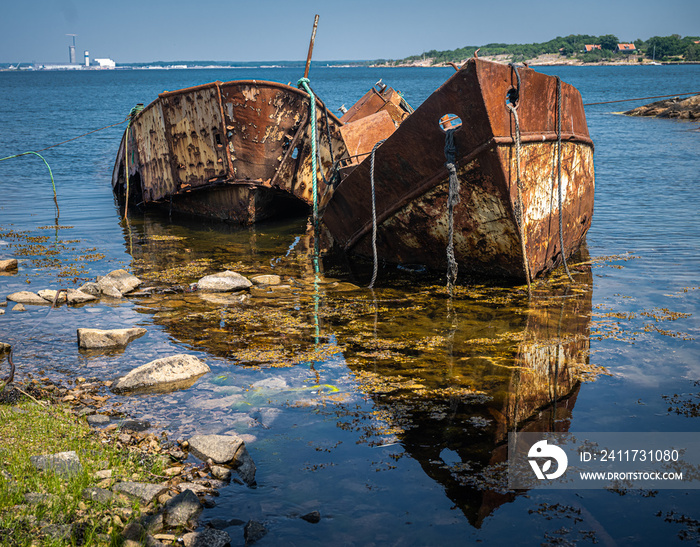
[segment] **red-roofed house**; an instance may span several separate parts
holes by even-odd
[[[594,49],[602,49],[601,46],[602,45],[591,45],[587,44],[583,47],[585,47],[585,51],[586,53],[590,52]]]
[[[617,48],[616,46],[615,52],[632,53],[636,51],[636,48],[634,44],[617,44]]]

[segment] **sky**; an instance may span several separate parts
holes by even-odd
[[[92,58],[108,57],[121,64],[155,61],[264,61],[305,59],[315,13],[320,15],[314,55],[316,61],[398,59],[433,49],[442,50],[491,43],[533,43],[571,34],[613,34],[623,41],[675,34],[700,36],[700,0],[637,0],[630,2],[603,0],[570,1],[552,0],[502,0],[498,2],[467,0],[403,0],[396,2],[361,0],[338,2],[334,0],[167,0],[10,0],[4,3],[0,23],[0,62],[68,63],[69,34],[76,34],[76,52],[79,61],[87,49]]]

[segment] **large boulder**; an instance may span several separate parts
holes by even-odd
[[[212,460],[214,464],[222,464],[229,465],[234,468],[244,482],[250,486],[254,485],[256,468],[242,438],[236,435],[196,435],[188,440],[190,452],[196,457],[203,461]]]
[[[143,328],[134,328],[105,330],[84,328],[77,329],[78,344],[80,348],[87,349],[103,349],[125,347],[131,341],[144,335],[147,331]]]
[[[131,391],[151,391],[166,392],[189,387],[200,377],[211,370],[208,365],[194,356],[182,354],[172,356],[155,360],[136,368],[118,380],[112,388],[115,393]]]
[[[200,279],[197,283],[198,290],[208,292],[227,292],[236,291],[249,288],[252,284],[248,279],[238,273],[227,270],[223,272],[206,276]]]

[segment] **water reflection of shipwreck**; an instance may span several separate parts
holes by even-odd
[[[424,472],[443,487],[446,494],[476,527],[502,504],[514,500],[516,493],[507,489],[507,433],[513,431],[568,432],[574,406],[583,380],[592,378],[595,372],[589,363],[591,292],[567,294],[562,291],[556,295],[535,297],[528,309],[509,308],[500,304],[482,304],[480,300],[468,307],[455,310],[456,315],[435,326],[441,330],[450,329],[444,345],[430,347],[417,356],[411,345],[412,358],[368,359],[374,341],[370,338],[351,340],[345,355],[348,363],[372,398],[378,410],[406,453],[420,464]],[[376,335],[380,346],[393,338],[395,331],[412,340],[420,339],[419,318],[404,318],[405,323],[382,321]],[[485,330],[492,333],[483,339]]]
[[[419,264],[443,270],[449,265],[446,250],[453,232],[454,256],[461,272],[524,279],[526,270],[531,278],[550,269],[562,261],[561,230],[565,257],[578,249],[590,227],[594,200],[593,150],[580,95],[576,88],[528,68],[508,66],[475,58],[468,61],[436,91],[377,149],[375,157],[366,159],[339,184],[322,217],[334,241],[343,251],[373,257],[373,227],[376,221],[376,247],[378,257],[385,262]],[[450,176],[449,163],[455,166],[456,176]]]
[[[386,138],[409,112],[409,108],[392,88],[371,89],[340,121],[316,98],[317,171],[313,172],[312,125],[309,93],[285,84],[255,80],[218,82],[161,94],[157,99],[132,117],[122,139],[113,171],[112,187],[120,203],[165,207],[171,211],[248,225],[267,218],[308,213],[314,200],[313,189],[316,185],[318,205],[322,208],[332,193],[331,181],[343,159],[343,165],[353,165],[359,157],[367,154],[376,140]],[[347,148],[352,147],[352,157],[348,156]]]

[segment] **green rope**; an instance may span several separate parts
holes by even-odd
[[[313,204],[314,249],[315,247],[314,260],[314,269],[317,274],[319,270],[318,259],[319,250],[318,231],[318,207],[317,184],[317,152],[316,121],[316,99],[314,94],[309,86],[310,80],[304,77],[297,81],[297,86],[304,89],[310,96],[311,139],[312,155],[312,182]]]
[[[52,172],[51,168],[46,159],[42,155],[37,152],[32,151],[28,151],[23,153],[9,156],[4,158],[0,158],[0,161],[2,161],[27,155],[35,155],[39,157],[45,164],[48,169],[52,184],[54,199],[56,210],[56,220],[58,220],[60,213],[58,204],[57,200],[57,196],[55,182]]]
[[[309,86],[310,80],[307,78],[302,78],[297,82],[297,86],[304,89],[309,94],[310,98],[311,135],[312,155],[312,181],[313,203],[313,212],[314,228],[316,228],[318,219],[317,180],[317,157],[316,120],[316,98]]]

